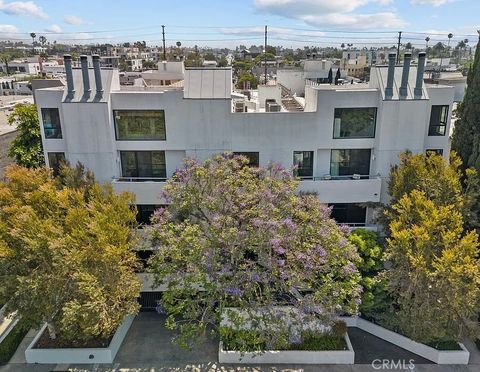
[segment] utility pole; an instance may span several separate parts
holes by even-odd
[[[400,31],[398,32],[398,36],[397,53],[397,64],[401,63],[400,62],[400,51],[401,39],[402,31]]]
[[[265,85],[267,85],[267,48],[267,25],[265,25],[265,39],[264,56],[264,60],[265,68],[264,66],[265,80]]]
[[[160,26],[162,27],[162,32],[163,48],[163,60],[166,61],[166,54],[165,37],[165,27],[164,25]]]

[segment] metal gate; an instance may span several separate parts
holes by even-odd
[[[156,305],[157,307],[157,303],[162,297],[162,292],[141,292],[138,300],[141,306],[140,311],[155,311]]]

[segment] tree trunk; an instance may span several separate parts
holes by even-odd
[[[49,334],[50,338],[53,340],[57,338],[55,327],[53,323],[51,322],[47,322],[47,327]]]

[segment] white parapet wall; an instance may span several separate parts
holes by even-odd
[[[262,352],[249,352],[243,353],[236,351],[228,351],[224,350],[221,341],[219,347],[219,363],[223,363],[230,364],[234,363],[243,364],[354,364],[354,360],[355,354],[347,333],[344,335],[348,350],[311,351],[297,350],[289,350],[273,351],[269,350]]]
[[[127,316],[122,324],[115,333],[108,347],[104,348],[68,348],[46,349],[33,348],[48,325],[43,325],[38,333],[25,351],[25,355],[27,363],[49,364],[85,364],[112,363],[135,317],[133,316]]]
[[[20,318],[16,314],[16,313],[9,314],[5,314],[5,304],[0,310],[0,344],[4,340],[17,324]]]
[[[366,320],[358,317],[343,317],[342,320],[346,323],[348,327],[356,327],[384,340],[438,364],[457,364],[468,365],[470,353],[463,344],[459,343],[461,350],[439,350],[418,342]]]

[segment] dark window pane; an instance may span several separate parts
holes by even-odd
[[[330,174],[333,176],[348,176],[356,174],[363,175],[369,175],[370,171],[370,159],[371,149],[342,149],[340,150],[331,150],[331,161]]]
[[[120,156],[121,154],[122,177],[143,178],[155,178],[166,179],[166,174],[165,151],[121,151]]]
[[[366,208],[359,206],[355,204],[345,203],[338,203],[329,205],[332,206],[331,218],[335,219],[339,223],[350,224],[365,225],[366,219]]]
[[[59,139],[62,138],[62,134],[60,121],[59,112],[58,108],[42,108],[41,111],[43,125],[45,138],[50,139],[55,138]]]
[[[313,151],[294,151],[293,160],[294,166],[296,166],[295,172],[295,176],[302,178],[309,178],[313,177],[313,159],[314,155]]]
[[[66,163],[65,153],[61,152],[50,152],[47,154],[48,158],[49,167],[53,170],[53,173],[56,177],[56,174],[57,176],[61,166]]]
[[[334,114],[334,131],[333,138],[371,138],[375,137],[376,112],[376,108],[336,108]]]
[[[441,136],[445,135],[447,123],[449,105],[433,105],[431,111],[428,136]]]
[[[252,167],[259,167],[259,152],[234,152],[234,155],[239,155],[247,157],[249,161],[248,165]]]
[[[116,132],[117,140],[166,140],[165,119],[164,110],[133,110],[129,111],[125,110],[118,110],[114,112]]]
[[[155,210],[156,210],[165,206],[163,205],[137,205],[137,214],[136,218],[138,223],[142,225],[150,225],[151,219]]]

